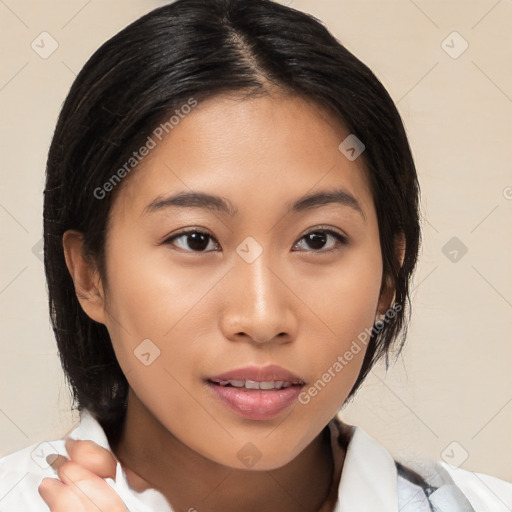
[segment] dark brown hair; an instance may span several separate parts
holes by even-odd
[[[384,277],[395,286],[398,312],[379,330],[372,333],[360,373],[349,396],[350,400],[373,365],[396,348],[400,350],[405,340],[407,327],[406,314],[410,308],[409,283],[417,261],[420,239],[419,210],[419,188],[415,167],[401,118],[390,96],[371,70],[350,52],[315,17],[268,0],[179,0],[156,9],[132,23],[101,46],[87,62],[72,85],[59,117],[49,152],[44,197],[44,256],[51,319],[63,368],[69,380],[77,409],[88,409],[111,437],[118,431],[124,420],[128,383],[117,361],[106,327],[90,319],[81,308],[63,254],[62,237],[65,230],[74,229],[83,233],[86,248],[105,279],[104,251],[110,209],[122,183],[99,200],[93,192],[103,186],[162,121],[192,97],[199,102],[225,92],[245,94],[266,94],[271,87],[294,93],[328,108],[347,130],[363,142],[366,148],[361,156],[364,160],[378,217]],[[398,234],[405,235],[405,258],[402,266],[395,255],[395,241]]]

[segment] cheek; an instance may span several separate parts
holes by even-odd
[[[382,277],[382,267],[380,249],[378,246],[348,253],[335,271],[331,269],[323,275],[317,273],[306,286],[303,293],[307,303],[321,321],[315,323],[326,335],[319,337],[317,344],[313,345],[305,343],[305,351],[309,352],[308,358],[314,379],[304,390],[299,401],[302,405],[310,407],[317,414],[324,415],[328,409],[327,418],[340,407],[357,378],[362,365],[374,323]]]
[[[111,297],[116,298],[110,303],[111,313],[108,328],[116,357],[132,389],[153,415],[166,414],[184,418],[195,405],[183,387],[187,382],[183,375],[186,368],[194,368],[198,357],[198,350],[191,347],[189,330],[184,331],[187,325],[187,315],[201,296],[197,286],[190,286],[177,274],[173,276],[160,274],[155,266],[145,265],[143,271],[137,271],[132,261],[125,266],[121,265],[116,268],[117,279],[113,273],[109,290]]]
[[[160,338],[172,330],[183,317],[194,308],[201,296],[205,294],[215,279],[211,271],[207,273],[182,264],[173,263],[171,257],[164,248],[146,247],[130,246],[129,241],[121,247],[120,241],[110,250],[109,293],[109,309],[119,322],[123,324],[127,330],[140,338],[155,336]]]
[[[202,330],[211,330],[206,314],[203,326],[197,316],[204,308],[208,298],[208,292],[220,278],[206,266],[201,270],[197,267],[173,264],[166,250],[144,249],[128,243],[121,244],[122,239],[119,235],[109,251],[109,275],[108,298],[109,321],[108,328],[116,356],[130,384],[148,405],[165,390],[164,396],[180,397],[183,391],[174,378],[184,383],[187,368],[196,368],[203,352],[194,340]],[[177,399],[173,402],[178,408],[181,402]]]
[[[382,264],[379,244],[362,244],[358,247],[346,250],[335,265],[319,266],[304,276],[301,295],[338,344],[338,348],[344,348],[339,344],[354,338],[367,327],[374,324],[382,278]]]

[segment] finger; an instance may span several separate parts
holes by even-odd
[[[52,512],[67,512],[71,510],[78,512],[80,511],[79,504],[76,497],[70,488],[60,481],[60,480],[52,478],[44,478],[41,482],[38,488],[38,492]]]
[[[112,453],[90,440],[76,440],[68,439],[65,444],[66,449],[71,459],[88,470],[102,478],[111,478],[115,479],[117,462]]]
[[[101,478],[79,464],[73,461],[68,461],[60,467],[57,472],[60,479],[64,484],[69,485],[76,485],[82,481],[87,481],[97,479],[103,481]]]
[[[115,480],[116,474],[117,461],[112,453],[90,440],[74,440],[69,437],[65,444],[68,453],[73,461],[76,462],[90,471],[103,478],[109,477]],[[138,492],[142,492],[150,487],[150,484],[144,479],[127,467],[123,466],[127,478],[130,486]]]
[[[69,461],[59,468],[58,475],[61,480],[74,494],[85,511],[89,511],[107,510],[110,512],[126,512],[127,510],[123,502],[117,493],[101,478],[73,461]]]
[[[127,512],[127,508],[117,494],[101,479],[105,488],[94,488],[83,490],[78,490],[74,487],[63,483],[59,479],[44,478],[39,486],[38,491],[41,497],[50,508],[50,512],[98,512],[99,510],[111,512]]]
[[[58,471],[62,465],[69,461],[69,459],[59,454],[51,454],[46,457],[46,460],[55,471],[58,472]]]

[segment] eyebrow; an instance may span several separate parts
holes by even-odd
[[[162,210],[166,208],[177,207],[199,208],[213,210],[230,217],[234,217],[238,213],[238,209],[227,199],[223,197],[202,192],[192,191],[183,191],[167,197],[158,196],[144,208],[143,214],[147,214]],[[298,213],[331,204],[339,204],[352,209],[357,212],[366,220],[365,214],[360,204],[354,196],[346,190],[342,188],[323,190],[308,194],[301,197],[289,205],[286,214],[294,213]]]

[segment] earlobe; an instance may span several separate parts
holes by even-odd
[[[85,254],[82,233],[74,230],[67,230],[63,236],[63,246],[66,264],[74,283],[75,291],[77,297],[84,312],[92,319],[105,325],[104,291],[99,274],[95,266]]]

